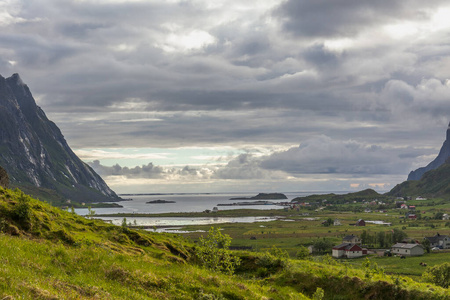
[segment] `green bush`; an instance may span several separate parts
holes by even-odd
[[[215,229],[214,227],[211,227],[206,238],[205,239],[202,235],[199,240],[200,246],[196,248],[196,254],[203,266],[204,266],[214,271],[222,272],[228,274],[233,274],[236,268],[240,263],[240,259],[232,255],[230,250],[228,248],[231,243],[231,237],[225,234],[225,235],[221,233],[219,228]]]
[[[26,229],[30,229],[31,225],[31,221],[32,211],[30,203],[30,198],[25,195],[26,194],[21,193],[21,194],[18,198],[17,202],[14,206],[11,213],[11,217],[23,228]]]
[[[444,288],[448,288],[450,284],[450,263],[445,263],[443,264],[438,265],[431,267],[427,267],[426,271],[423,273],[422,277],[425,281],[433,283]]]
[[[297,250],[296,257],[299,259],[305,259],[305,258],[309,257],[309,249],[303,246],[300,246],[298,252]]]

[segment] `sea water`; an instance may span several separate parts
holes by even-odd
[[[218,204],[229,204],[250,201],[248,200],[230,200],[230,198],[243,197],[249,198],[254,196],[258,193],[247,194],[243,193],[202,194],[152,194],[120,195],[125,201],[118,202],[122,208],[95,208],[96,217],[120,226],[123,218],[118,217],[103,217],[102,214],[117,214],[124,213],[129,215],[126,218],[127,223],[140,226],[154,226],[156,227],[171,226],[202,225],[228,223],[260,222],[273,220],[273,218],[251,217],[239,217],[233,218],[217,217],[211,212],[211,217],[203,218],[160,217],[156,218],[148,216],[144,217],[135,217],[131,214],[148,214],[171,213],[196,212],[202,212],[206,210],[212,210],[216,206],[219,210],[242,209],[283,209],[283,206],[273,205],[226,206],[218,206]],[[288,202],[297,197],[305,196],[313,194],[320,194],[320,192],[293,192],[291,193],[284,193],[288,199],[267,200],[275,203]],[[176,203],[151,204],[146,202],[160,200],[174,201]],[[88,208],[74,209],[77,214],[84,215],[88,215]]]

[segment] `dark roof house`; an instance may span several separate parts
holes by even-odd
[[[435,236],[431,237],[425,237],[429,242],[430,240],[430,246],[433,247],[438,247],[446,249],[446,248],[450,248],[450,237],[446,235],[440,235],[438,232]]]

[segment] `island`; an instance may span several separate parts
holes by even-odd
[[[176,203],[175,201],[165,200],[154,200],[146,202],[148,204],[161,204],[172,203]]]
[[[259,193],[258,195],[251,197],[243,197],[231,198],[228,200],[269,200],[284,199],[288,199],[285,194],[279,193]]]

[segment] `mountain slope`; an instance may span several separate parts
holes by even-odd
[[[6,170],[9,175],[11,186],[20,188],[37,196],[41,195],[42,190],[55,190],[62,200],[68,199],[78,202],[91,202],[114,201],[120,199],[92,169],[75,155],[68,145],[58,127],[48,119],[43,111],[36,103],[28,87],[22,81],[17,73],[8,78],[0,77],[0,165]]]
[[[407,180],[420,180],[425,173],[431,170],[437,169],[440,166],[446,162],[446,161],[450,156],[450,123],[449,125],[446,134],[446,139],[443,144],[437,157],[425,167],[422,167],[416,170],[410,172],[410,173]]]
[[[392,196],[414,196],[435,197],[439,197],[450,196],[450,158],[446,162],[436,169],[429,171],[424,174],[420,180],[414,180],[406,181],[402,183],[395,186],[388,194]]]

